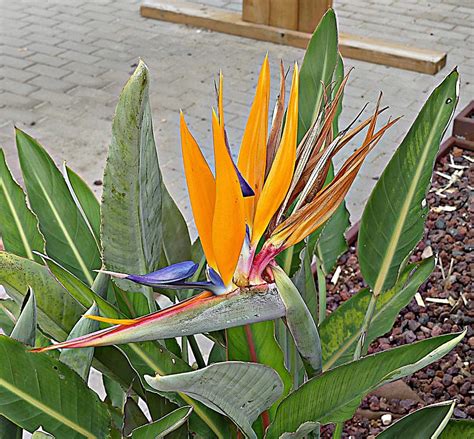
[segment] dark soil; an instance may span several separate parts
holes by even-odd
[[[401,311],[391,331],[371,344],[369,354],[430,337],[458,331],[467,328],[467,335],[455,349],[439,361],[404,379],[405,383],[416,393],[419,398],[407,399],[390,398],[371,395],[364,399],[359,410],[365,416],[357,415],[345,425],[344,436],[359,439],[373,437],[383,430],[381,415],[389,412],[394,420],[427,404],[456,399],[457,404],[453,414],[456,419],[474,419],[473,387],[474,319],[474,285],[473,281],[474,267],[474,228],[470,227],[474,210],[472,199],[474,180],[473,153],[455,148],[436,165],[435,172],[431,189],[427,197],[430,209],[426,223],[424,239],[417,246],[411,259],[416,262],[433,253],[437,258],[437,265],[427,281],[418,289],[425,306],[417,303],[415,299]],[[338,264],[343,269],[335,286],[328,275],[328,312],[332,311],[341,303],[365,286],[360,273],[355,246],[340,258]],[[331,437],[332,426],[325,426],[322,437]],[[451,186],[446,190],[439,190],[446,187],[451,180]]]

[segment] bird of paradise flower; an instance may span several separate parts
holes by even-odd
[[[294,65],[288,104],[285,111],[285,71],[280,63],[280,92],[275,104],[270,132],[268,125],[270,90],[270,69],[267,55],[261,68],[254,98],[236,164],[232,158],[225,128],[223,98],[223,77],[221,72],[217,93],[217,113],[212,111],[212,128],[215,164],[215,176],[211,170],[180,112],[180,130],[184,167],[193,216],[207,263],[206,281],[186,281],[196,272],[198,265],[191,261],[184,261],[148,274],[129,274],[106,272],[112,276],[156,288],[201,289],[201,293],[168,308],[134,319],[113,319],[102,316],[87,315],[86,317],[115,325],[90,334],[36,350],[41,351],[60,348],[81,348],[169,338],[213,331],[283,317],[287,315],[287,303],[278,287],[278,279],[285,279],[285,273],[278,267],[275,258],[278,254],[305,239],[328,220],[344,199],[364,160],[386,131],[397,119],[388,122],[376,131],[377,116],[384,110],[379,108],[380,98],[373,115],[356,126],[334,134],[333,123],[349,75],[345,77],[336,92],[328,85],[314,111],[317,116],[303,138],[298,144],[298,99],[300,94],[298,65]],[[345,162],[331,181],[325,185],[333,156],[367,126],[367,132],[362,143]]]

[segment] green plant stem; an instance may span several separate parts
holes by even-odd
[[[325,319],[326,315],[326,302],[327,294],[325,276],[319,259],[317,259],[316,264],[317,270],[318,292],[318,307],[319,311],[318,316],[318,322],[320,326]]]
[[[106,298],[110,275],[100,272],[99,272],[95,278],[91,288],[94,292],[103,298]]]
[[[342,435],[344,424],[343,422],[339,422],[335,424],[335,429],[333,435],[333,439],[338,439],[342,438]]]
[[[184,361],[187,362],[189,361],[188,348],[188,337],[184,336],[183,338],[182,336],[181,351],[181,356]]]
[[[153,290],[150,287],[150,291],[148,291],[146,295],[149,307],[150,313],[157,311],[157,304],[155,300],[154,294],[155,294]]]
[[[296,349],[296,347],[294,342],[290,337],[289,340],[289,346],[288,346],[290,353],[289,351],[290,367],[290,372],[293,377],[293,388],[296,389],[299,387],[298,361],[298,355]]]
[[[290,276],[291,268],[293,257],[294,251],[294,247],[289,247],[285,252],[284,266],[283,268],[285,272],[288,276]]]
[[[368,331],[374,314],[375,312],[378,295],[374,292],[371,297],[364,319],[362,326],[360,335],[355,350],[353,359],[357,360],[361,357],[367,336]]]
[[[197,342],[194,336],[192,335],[191,335],[187,337],[188,341],[194,356],[196,360],[197,365],[201,368],[205,367],[206,365],[199,347]]]

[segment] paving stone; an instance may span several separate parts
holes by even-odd
[[[4,67],[0,67],[0,77],[4,77],[8,78],[13,79],[16,81],[21,81],[19,82],[23,83],[31,79],[36,76],[37,76],[37,74],[33,72],[28,72],[25,70],[18,69],[6,66],[2,66]]]
[[[3,66],[5,65],[11,67],[21,69],[25,68],[32,65],[33,63],[32,61],[3,54],[1,54],[0,57],[0,65]]]
[[[70,71],[62,68],[55,67],[49,66],[42,64],[36,64],[28,68],[28,71],[36,72],[36,73],[50,77],[55,79],[59,79],[71,73]]]
[[[84,74],[77,72],[73,72],[68,76],[64,78],[64,80],[71,83],[76,85],[80,85],[88,87],[92,87],[101,88],[108,84],[106,82],[104,79]]]
[[[2,103],[6,109],[14,108],[25,109],[32,109],[41,104],[41,101],[36,99],[14,93],[7,92],[3,92],[0,98]],[[14,91],[14,89],[11,90]]]
[[[59,54],[65,50],[65,49],[49,44],[39,43],[32,43],[34,44],[29,44],[26,46],[30,51],[37,52],[51,56],[55,56]],[[50,64],[53,65],[55,64]]]
[[[75,87],[74,83],[64,81],[62,80],[49,77],[49,76],[40,75],[29,81],[30,84],[35,85],[43,89],[61,92],[65,92]]]
[[[150,88],[156,138],[165,179],[189,222],[191,217],[183,176],[179,139],[179,108],[184,109],[187,120],[212,167],[212,137],[209,108],[215,105],[214,82],[220,68],[224,70],[226,118],[229,137],[234,155],[242,137],[263,56],[268,50],[271,62],[273,103],[278,89],[278,60],[282,58],[287,66],[302,59],[303,50],[142,18],[138,13],[140,0],[76,0],[74,7],[59,0],[39,3],[35,0],[0,1],[0,95],[0,137],[9,157],[14,156],[13,122],[26,128],[46,145],[59,164],[64,158],[90,182],[101,177],[110,133],[111,121],[119,93],[140,57],[149,64],[151,80]],[[358,119],[368,117],[380,88],[384,91],[383,103],[391,107],[383,116],[405,115],[384,137],[367,161],[348,198],[353,219],[357,219],[379,172],[393,153],[430,92],[457,63],[462,77],[460,106],[467,103],[474,95],[474,55],[472,48],[474,13],[471,0],[334,0],[342,32],[385,39],[409,45],[448,51],[448,65],[438,75],[432,76],[346,59],[346,68],[355,67],[345,92],[341,126],[350,123],[366,102],[373,102]],[[199,0],[206,3],[236,11],[242,10],[239,0]],[[336,157],[336,169],[358,144],[354,142]]]
[[[61,58],[57,56],[53,56],[47,55],[43,53],[35,53],[35,54],[29,57],[28,60],[30,60],[36,63],[45,65],[53,67],[61,67],[68,63],[68,60]],[[58,52],[60,53],[65,50],[62,50]]]
[[[0,89],[5,91],[5,93],[9,91],[19,95],[26,96],[32,92],[37,89],[37,86],[7,78],[2,78],[4,79],[0,79]]]

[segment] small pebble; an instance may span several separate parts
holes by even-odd
[[[386,426],[390,425],[392,422],[392,415],[390,414],[384,414],[383,416],[382,414],[381,420],[383,425]]]

